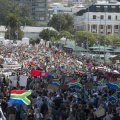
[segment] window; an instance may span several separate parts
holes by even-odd
[[[111,20],[111,16],[109,14],[108,16],[108,20]]]
[[[94,28],[92,29],[96,29],[96,25],[91,26]]]
[[[104,6],[104,12],[107,11],[108,6]]]
[[[100,25],[100,29],[103,29],[103,25]]]
[[[115,24],[114,29],[118,29],[119,27],[120,26],[116,25]]]
[[[104,18],[103,14],[102,16],[101,14],[100,19],[103,20]]]
[[[106,26],[109,28],[107,29],[111,29],[111,25]]]
[[[115,8],[115,6],[110,6],[113,8]]]
[[[116,7],[115,6],[111,6],[112,13],[113,12],[114,12]]]
[[[116,21],[118,19],[116,15],[115,18]]]
[[[79,30],[79,26],[77,26],[77,30]]]
[[[96,19],[96,15],[93,15],[93,19]]]
[[[45,17],[40,17],[39,19],[40,21],[44,21],[45,19]]]
[[[100,6],[96,6],[96,11],[99,12],[100,10]]]

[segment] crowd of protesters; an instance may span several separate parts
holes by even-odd
[[[107,87],[102,87],[98,85],[98,81],[108,81],[108,77],[106,75],[104,70],[95,69],[100,66],[105,67],[111,70],[115,69],[119,71],[114,65],[101,64],[92,59],[88,59],[87,57],[83,56],[77,56],[70,53],[67,53],[61,50],[56,47],[46,47],[42,45],[30,46],[25,48],[23,47],[17,47],[12,49],[10,53],[3,54],[4,57],[12,56],[13,58],[18,60],[21,65],[24,63],[26,64],[26,67],[19,69],[12,71],[12,75],[16,74],[18,77],[18,81],[21,74],[28,76],[27,85],[24,87],[20,87],[18,82],[16,87],[11,87],[9,77],[1,74],[0,81],[0,97],[1,109],[2,111],[0,115],[1,120],[6,120],[4,119],[11,120],[120,120],[120,94],[119,90],[114,90],[110,89],[106,86]],[[10,95],[10,91],[13,89],[21,89],[32,90],[32,93],[29,98],[31,101],[31,105],[26,105],[12,104],[8,102]],[[32,69],[43,71],[48,73],[50,75],[42,76],[38,76],[36,77],[31,75],[30,72]],[[70,88],[67,83],[72,80],[76,80],[80,83],[81,87],[79,88],[74,87]],[[58,78],[60,82],[60,86],[52,86],[51,83],[53,78]],[[118,99],[113,101],[108,99],[113,93],[116,93]],[[60,64],[64,64],[62,69]]]

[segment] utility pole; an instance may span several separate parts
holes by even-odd
[[[106,62],[106,41],[107,29],[106,21],[107,13],[106,14],[107,10],[107,0],[104,1],[106,2],[105,9],[105,33],[104,31],[105,36],[104,45],[104,65]]]
[[[89,0],[88,1],[87,5],[88,3],[88,21],[87,30],[89,33],[89,6],[90,8],[89,4]],[[88,36],[87,38],[87,58],[88,56]]]

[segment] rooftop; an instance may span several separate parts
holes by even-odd
[[[55,30],[55,29],[51,27],[38,27],[26,26],[21,26],[21,30],[24,32],[34,32],[38,33],[45,29],[48,29],[56,31]]]
[[[24,32],[40,32],[45,29],[48,29],[56,31],[55,30],[55,29],[51,27],[40,27],[26,26],[21,26],[21,30]],[[0,32],[5,32],[7,30],[5,26],[0,26]]]
[[[76,13],[75,14],[75,15],[80,16],[84,15],[82,14],[89,12],[87,11],[92,12],[101,12],[105,13],[103,12],[114,13],[112,12],[120,13],[120,2],[112,2],[98,1],[98,2],[93,4],[88,7],[89,8],[83,9],[81,10]]]
[[[5,32],[7,29],[6,30],[5,26],[0,26],[0,32]]]
[[[99,5],[120,5],[120,2],[118,2],[114,0],[108,1],[104,1],[106,0],[100,1],[99,0],[94,4]]]

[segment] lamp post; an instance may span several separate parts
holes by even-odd
[[[87,30],[89,33],[89,26],[90,28],[89,23],[89,6],[90,8],[89,4],[89,0],[88,1],[88,25]],[[88,56],[88,36],[87,38],[87,58]]]
[[[105,34],[104,47],[104,65],[106,61],[106,57],[105,59],[106,55],[105,56],[106,53],[106,38],[107,32],[106,34],[107,30],[106,22],[106,18],[107,14],[106,16],[107,8],[107,0],[104,1],[106,2],[105,9],[105,30],[104,34]]]
[[[9,32],[8,30],[9,34],[9,41],[11,38],[11,32],[10,21],[9,23]]]
[[[51,11],[49,11],[48,24],[49,35],[48,33],[49,37],[48,35],[49,38],[48,38],[50,42],[50,14],[51,16],[50,12]]]
[[[89,22],[90,22],[89,19],[89,14],[90,10],[89,12],[89,7],[95,3],[95,1],[93,0],[91,2],[91,4],[89,4],[90,1],[89,0],[87,1],[88,7],[88,25],[87,30],[89,33],[89,27],[90,29]],[[88,51],[89,51],[88,38],[87,36],[87,58],[89,56]]]
[[[99,51],[99,58],[101,61],[100,54],[100,36],[101,24],[101,17],[102,16],[98,17],[100,21],[99,25],[98,29],[99,27],[98,34],[98,38],[96,39],[98,39]]]

